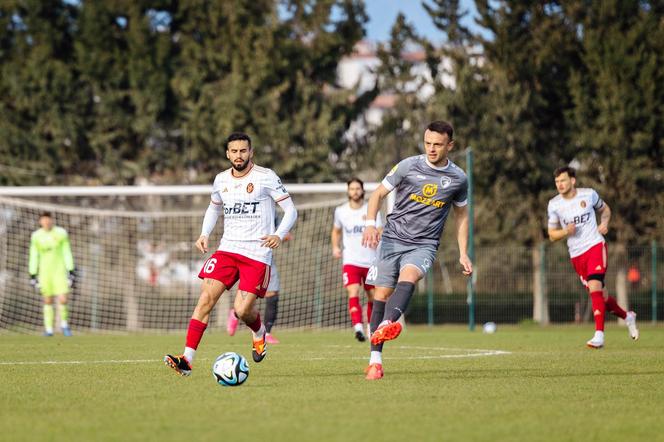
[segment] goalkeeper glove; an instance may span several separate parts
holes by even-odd
[[[40,287],[39,282],[36,275],[30,275],[30,284],[34,289],[38,290]]]
[[[76,281],[76,275],[75,270],[70,270],[68,276],[68,283],[69,287],[73,289]]]

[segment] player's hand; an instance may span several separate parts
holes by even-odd
[[[288,232],[284,237],[282,243],[285,242],[293,240],[294,237],[293,237],[292,233]]]
[[[362,246],[376,249],[380,240],[380,234],[378,230],[375,226],[366,226],[364,230],[362,240]]]
[[[605,235],[608,233],[608,225],[604,224],[605,223],[600,223],[599,227],[598,225],[598,230],[600,234]]]
[[[468,255],[461,255],[459,259],[459,261],[463,268],[462,272],[465,276],[469,276],[472,274],[473,270],[473,266],[471,261]]]
[[[268,247],[272,249],[275,249],[279,247],[282,241],[278,235],[267,235],[260,238],[263,242],[262,242],[261,246],[266,247]]]
[[[31,275],[30,278],[30,285],[36,290],[38,290],[40,287],[39,282],[36,275]]]
[[[69,272],[68,277],[68,285],[70,289],[73,289],[75,285],[76,281],[76,275],[75,270],[73,270]]]
[[[342,250],[338,247],[334,247],[332,253],[334,258],[339,259],[342,257]]]
[[[569,224],[566,226],[567,236],[572,236],[575,234],[576,230],[576,225],[572,223],[573,224]]]
[[[208,237],[204,235],[201,235],[195,243],[195,244],[199,251],[204,254],[208,252]]]

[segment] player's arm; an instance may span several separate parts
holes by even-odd
[[[574,235],[576,227],[572,222],[565,227],[561,229],[561,223],[560,218],[555,207],[550,200],[547,210],[548,218],[548,235],[551,242],[559,241],[568,237]]]
[[[75,270],[74,262],[69,236],[66,230],[63,239],[61,243],[61,255],[65,264],[65,268],[68,272],[68,279],[70,288],[74,287],[76,277]]]
[[[216,201],[212,199],[205,213],[202,225],[201,233],[195,244],[198,249],[203,253],[207,253],[208,249],[208,239],[216,224],[219,217],[223,210],[223,205],[221,201]]]
[[[597,211],[600,215],[600,223],[598,226],[598,230],[600,234],[605,235],[608,233],[609,224],[611,217],[612,213],[610,207],[605,201],[604,203]]]
[[[462,273],[467,276],[472,274],[473,268],[472,263],[468,254],[469,219],[469,213],[467,205],[460,206],[454,205],[454,210],[457,232],[457,239],[460,257],[459,261],[463,268]]]
[[[557,227],[559,228],[549,226],[548,231],[548,235],[551,242],[559,241],[573,235],[575,233],[576,227],[572,222],[564,228]]]
[[[201,233],[195,244],[195,245],[202,254],[207,253],[208,249],[208,241],[210,233],[213,231],[219,217],[223,211],[223,200],[219,191],[221,187],[221,174],[216,176],[212,186],[212,190],[210,203],[205,213],[202,225]]]
[[[385,186],[382,182],[375,191],[371,195],[368,202],[367,213],[365,224],[365,228],[362,239],[362,245],[366,247],[375,248],[377,247],[380,239],[380,233],[377,227],[377,222],[376,222],[379,210],[383,200],[392,191]]]
[[[261,238],[263,241],[262,246],[269,247],[273,249],[279,247],[289,233],[297,218],[297,211],[293,202],[289,195],[285,195],[276,201],[284,212],[282,219],[276,231],[273,235],[267,235]]]
[[[37,280],[37,276],[39,269],[39,253],[36,242],[35,235],[31,236],[29,255],[29,269],[30,281],[31,285],[36,287],[38,283]]]
[[[341,227],[334,225],[331,231],[331,242],[333,257],[339,259],[342,255],[342,250],[340,245],[342,236],[342,231]]]

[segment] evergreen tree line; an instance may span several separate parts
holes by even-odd
[[[390,40],[379,46],[376,88],[361,94],[337,86],[337,63],[364,37],[368,18],[362,0],[115,0],[111,1],[7,0],[0,5],[0,175],[3,184],[133,184],[139,176],[167,183],[209,182],[211,174],[227,166],[223,150],[224,136],[237,128],[251,133],[257,146],[257,161],[278,171],[286,182],[341,180],[357,172],[378,180],[398,158],[418,153],[423,125],[432,119],[449,119],[457,130],[457,158],[463,166],[462,148],[474,147],[478,235],[485,243],[517,238],[524,244],[536,244],[544,238],[543,220],[547,201],[554,193],[552,170],[569,162],[579,167],[579,185],[596,188],[614,210],[613,233],[620,244],[642,243],[649,238],[664,238],[664,3],[634,0],[476,1],[478,28],[468,29],[459,0],[421,0],[439,32],[424,36],[402,14],[395,19]],[[354,139],[344,135],[380,92],[397,97],[380,125]],[[425,49],[424,76],[421,62],[400,56],[412,47]]]

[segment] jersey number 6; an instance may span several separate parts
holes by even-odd
[[[215,258],[211,258],[207,260],[204,266],[204,272],[209,274],[213,272],[217,262],[217,259]]]

